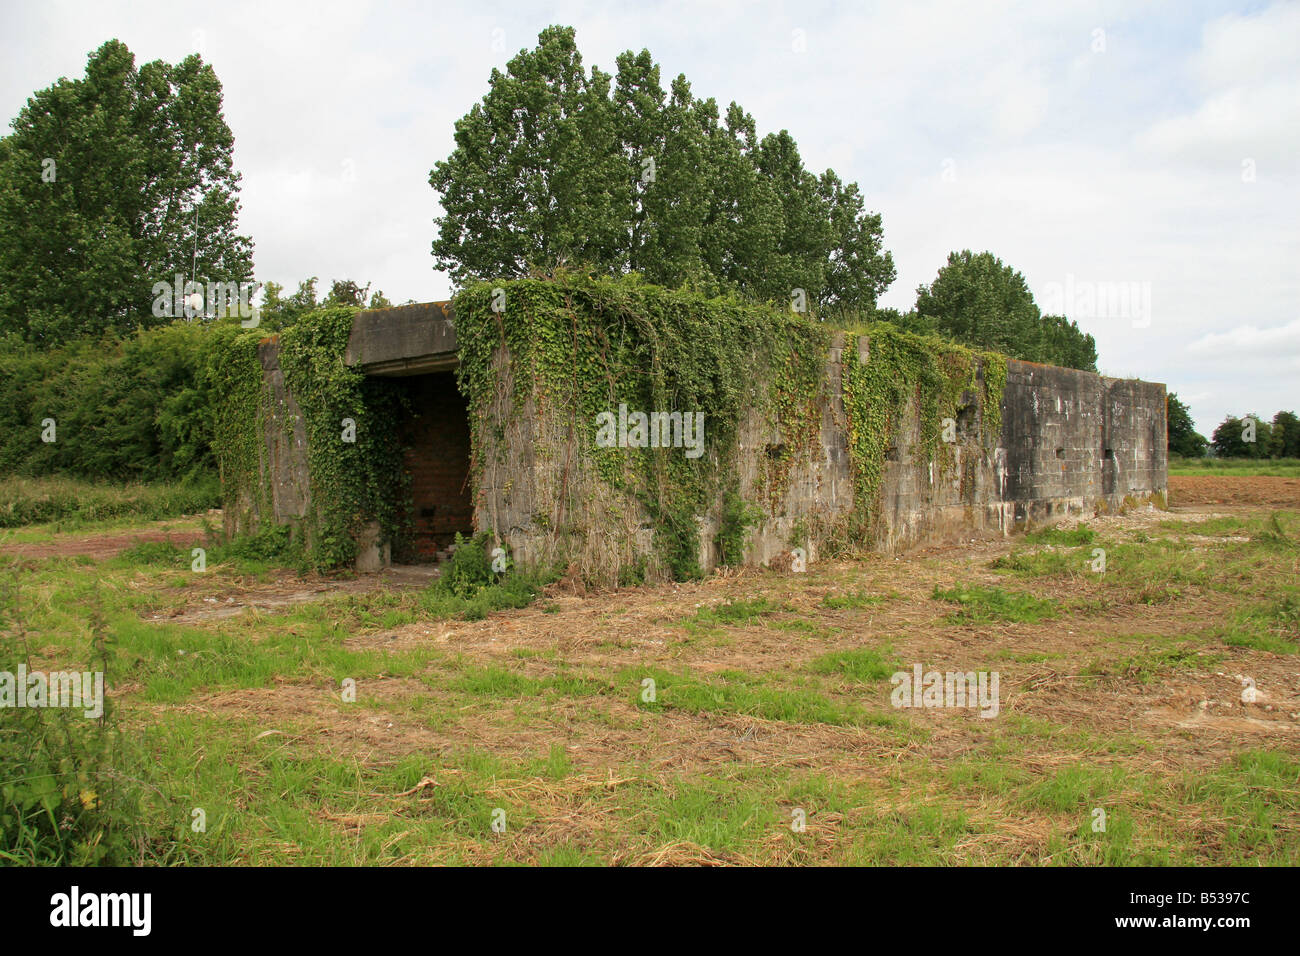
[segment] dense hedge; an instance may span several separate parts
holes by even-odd
[[[154,520],[206,511],[221,504],[220,490],[216,475],[201,480],[126,485],[88,481],[66,477],[32,478],[11,477],[0,480],[0,528],[20,527],[31,524],[56,521],[71,524],[123,518]]]
[[[57,349],[39,350],[10,335],[0,341],[0,475],[47,476],[57,474],[105,480],[130,481],[202,479],[216,470],[212,447],[212,396],[203,378],[206,348],[212,330],[201,323],[182,321],[122,338],[113,335],[77,341]],[[53,442],[42,441],[48,418],[54,420]]]

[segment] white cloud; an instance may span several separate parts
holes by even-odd
[[[1232,14],[1209,22],[1203,27],[1201,47],[1187,61],[1186,70],[1202,97],[1196,109],[1157,120],[1137,137],[1137,146],[1160,156],[1186,158],[1217,165],[1250,157],[1260,166],[1295,170],[1300,139],[1300,43],[1300,4],[1278,3],[1250,16]]]
[[[1224,333],[1210,333],[1186,346],[1189,353],[1222,356],[1251,356],[1274,359],[1300,356],[1300,318],[1283,326],[1261,329],[1251,324],[1236,327]]]
[[[1211,90],[1246,84],[1266,83],[1281,73],[1295,77],[1300,71],[1296,55],[1300,45],[1300,5],[1293,3],[1277,3],[1254,14],[1245,15],[1234,13],[1215,19],[1204,26],[1202,48],[1193,61],[1195,71],[1205,88]]]

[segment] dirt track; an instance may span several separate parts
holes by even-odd
[[[68,557],[83,556],[101,560],[113,557],[122,552],[143,543],[168,542],[179,548],[186,549],[204,544],[204,536],[201,532],[171,531],[138,531],[90,534],[82,536],[62,536],[50,541],[23,542],[4,545],[0,550],[19,557],[34,558]]]
[[[1183,476],[1171,475],[1168,480],[1170,506],[1208,505],[1255,505],[1300,506],[1300,479],[1291,478],[1256,476]]]

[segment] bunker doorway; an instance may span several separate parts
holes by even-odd
[[[411,414],[400,426],[405,452],[405,468],[410,481],[412,532],[409,544],[393,557],[402,564],[435,561],[453,542],[457,532],[468,536],[473,533],[473,504],[470,478],[470,433],[467,402],[456,386],[455,372],[447,371],[400,378]]]

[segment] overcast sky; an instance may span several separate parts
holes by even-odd
[[[880,212],[899,275],[881,303],[907,310],[953,249],[989,250],[1024,273],[1040,306],[1067,313],[1097,338],[1103,373],[1164,382],[1190,404],[1199,429],[1207,435],[1225,414],[1300,409],[1300,281],[1300,3],[1081,2],[979,3],[462,3],[82,2],[0,0],[0,113],[10,121],[34,90],[83,73],[88,53],[111,37],[125,41],[141,63],[200,51],[219,73],[243,182],[241,230],[254,238],[257,278],[293,287],[308,275],[369,281],[394,301],[446,299],[450,281],[432,268],[430,249],[438,207],[428,171],[451,150],[453,123],[485,94],[489,75],[551,23],[574,25],[584,62],[612,72],[620,50],[648,48],[663,68],[663,83],[684,72],[698,96],[740,102],[765,132],[789,129],[811,170],[831,169],[862,187],[869,208]]]

